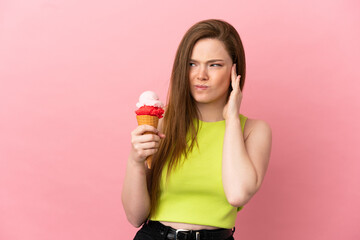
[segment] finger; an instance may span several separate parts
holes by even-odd
[[[233,90],[233,92],[235,95],[238,94],[239,90],[239,77],[238,75],[234,81]]]
[[[238,75],[236,79],[236,88],[240,90],[240,83],[241,75]]]
[[[158,150],[159,149],[156,148],[152,149],[140,150],[138,153],[139,157],[140,157],[144,160],[146,160],[147,157],[152,155],[156,153]]]
[[[238,79],[237,84],[239,91],[240,92],[241,92],[240,85],[241,75],[238,75]]]
[[[144,150],[145,154],[148,156],[154,155],[158,150],[157,148],[155,149],[150,149]]]
[[[148,125],[144,124],[146,125],[139,125],[132,133],[135,135],[142,135],[144,132],[149,131],[154,132],[155,135],[156,133],[157,135],[158,131],[155,127]]]
[[[232,69],[231,76],[231,80],[232,80],[231,82],[233,90],[235,87],[236,73],[236,64],[233,64]]]
[[[234,80],[235,81],[237,76],[236,71],[236,64],[233,64],[232,73],[232,80]]]
[[[139,143],[150,142],[154,141],[158,142],[160,141],[160,137],[158,135],[154,134],[146,134],[138,136],[138,141]]]
[[[150,149],[154,149],[159,147],[159,142],[151,141],[153,142],[147,142],[138,144],[137,147],[138,148],[144,150]]]

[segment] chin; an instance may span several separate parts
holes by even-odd
[[[211,99],[207,98],[209,97],[203,96],[197,96],[193,97],[196,102],[201,103],[207,103],[211,102]]]
[[[226,100],[227,99],[223,96],[224,97],[213,97],[206,95],[207,96],[203,95],[205,96],[195,96],[194,99],[197,103],[204,104],[208,104],[217,102],[221,101],[221,102]]]

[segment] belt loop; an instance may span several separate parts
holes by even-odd
[[[196,232],[196,240],[200,240],[200,232]]]

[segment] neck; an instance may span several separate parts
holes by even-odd
[[[210,122],[214,122],[224,120],[223,115],[223,110],[226,103],[225,102],[226,98],[222,101],[210,103],[197,103],[197,106],[199,110],[200,114],[199,118],[201,121]]]

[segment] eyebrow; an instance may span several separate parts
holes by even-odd
[[[223,62],[225,61],[222,59],[212,59],[206,62],[207,63],[220,61],[224,61]],[[192,62],[199,62],[197,60],[191,59],[189,60]]]

